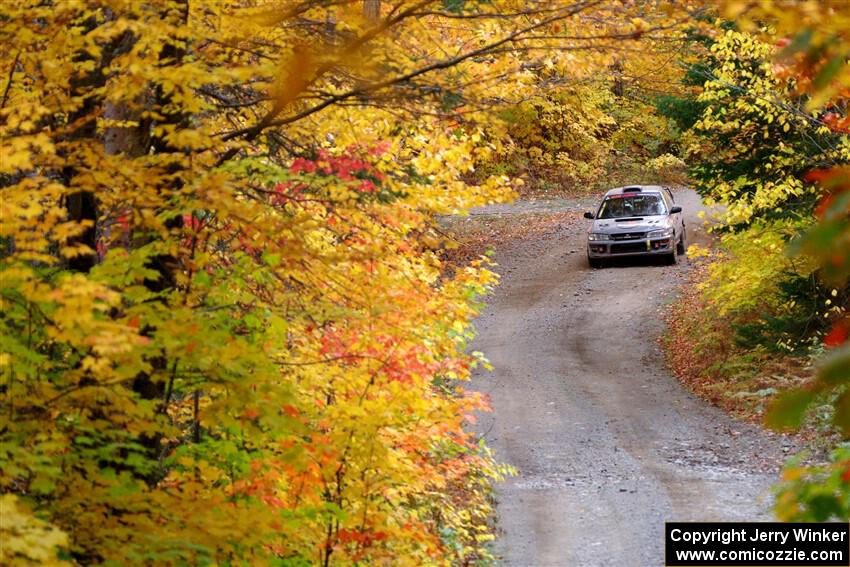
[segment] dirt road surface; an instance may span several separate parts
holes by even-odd
[[[636,261],[600,270],[590,270],[585,258],[585,221],[536,238],[512,243],[495,252],[502,281],[477,323],[479,334],[472,347],[485,353],[495,368],[474,378],[472,388],[489,394],[494,412],[482,415],[477,427],[501,460],[515,466],[519,473],[497,489],[499,534],[495,549],[503,564],[519,566],[663,565],[664,521],[769,520],[770,490],[791,442],[734,420],[686,392],[671,376],[656,341],[663,329],[662,318],[689,266],[683,261],[676,267]],[[684,207],[690,242],[706,239],[695,213],[701,208],[697,194],[686,190],[676,197]],[[520,205],[514,209],[525,214],[538,208]],[[512,214],[512,209],[502,207],[498,214]]]

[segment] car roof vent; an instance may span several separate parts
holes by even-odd
[[[624,187],[622,191],[624,192],[622,193],[637,192],[641,192],[641,187],[637,186],[632,186],[630,187]]]

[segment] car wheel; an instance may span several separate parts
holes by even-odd
[[[670,265],[676,265],[678,262],[678,255],[674,250],[674,252],[665,256],[665,264]]]
[[[604,260],[603,260],[599,258],[592,258],[588,256],[588,263],[590,267],[595,269],[599,269],[604,267]]]
[[[679,255],[684,255],[686,252],[686,233],[683,227],[682,235],[676,247],[676,253]]]

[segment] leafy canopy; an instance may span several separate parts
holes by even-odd
[[[96,0],[87,2],[23,0],[0,3],[0,68],[5,76],[0,103],[2,222],[0,262],[0,443],[4,541],[2,562],[66,561],[109,564],[266,564],[349,563],[466,564],[488,558],[490,483],[507,472],[464,427],[487,401],[460,388],[482,357],[466,350],[480,298],[496,281],[482,260],[450,270],[442,264],[436,217],[512,196],[511,180],[497,175],[468,182],[472,169],[496,148],[487,134],[488,112],[538,93],[541,67],[577,80],[613,63],[612,46],[675,39],[684,12],[645,13],[617,2],[449,2],[173,0]]]

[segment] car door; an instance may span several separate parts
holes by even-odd
[[[670,216],[671,224],[674,228],[675,234],[675,240],[678,241],[682,234],[684,229],[684,218],[682,213],[672,213]],[[664,186],[662,193],[668,211],[672,210],[672,207],[675,206],[675,200],[672,192],[669,187]]]

